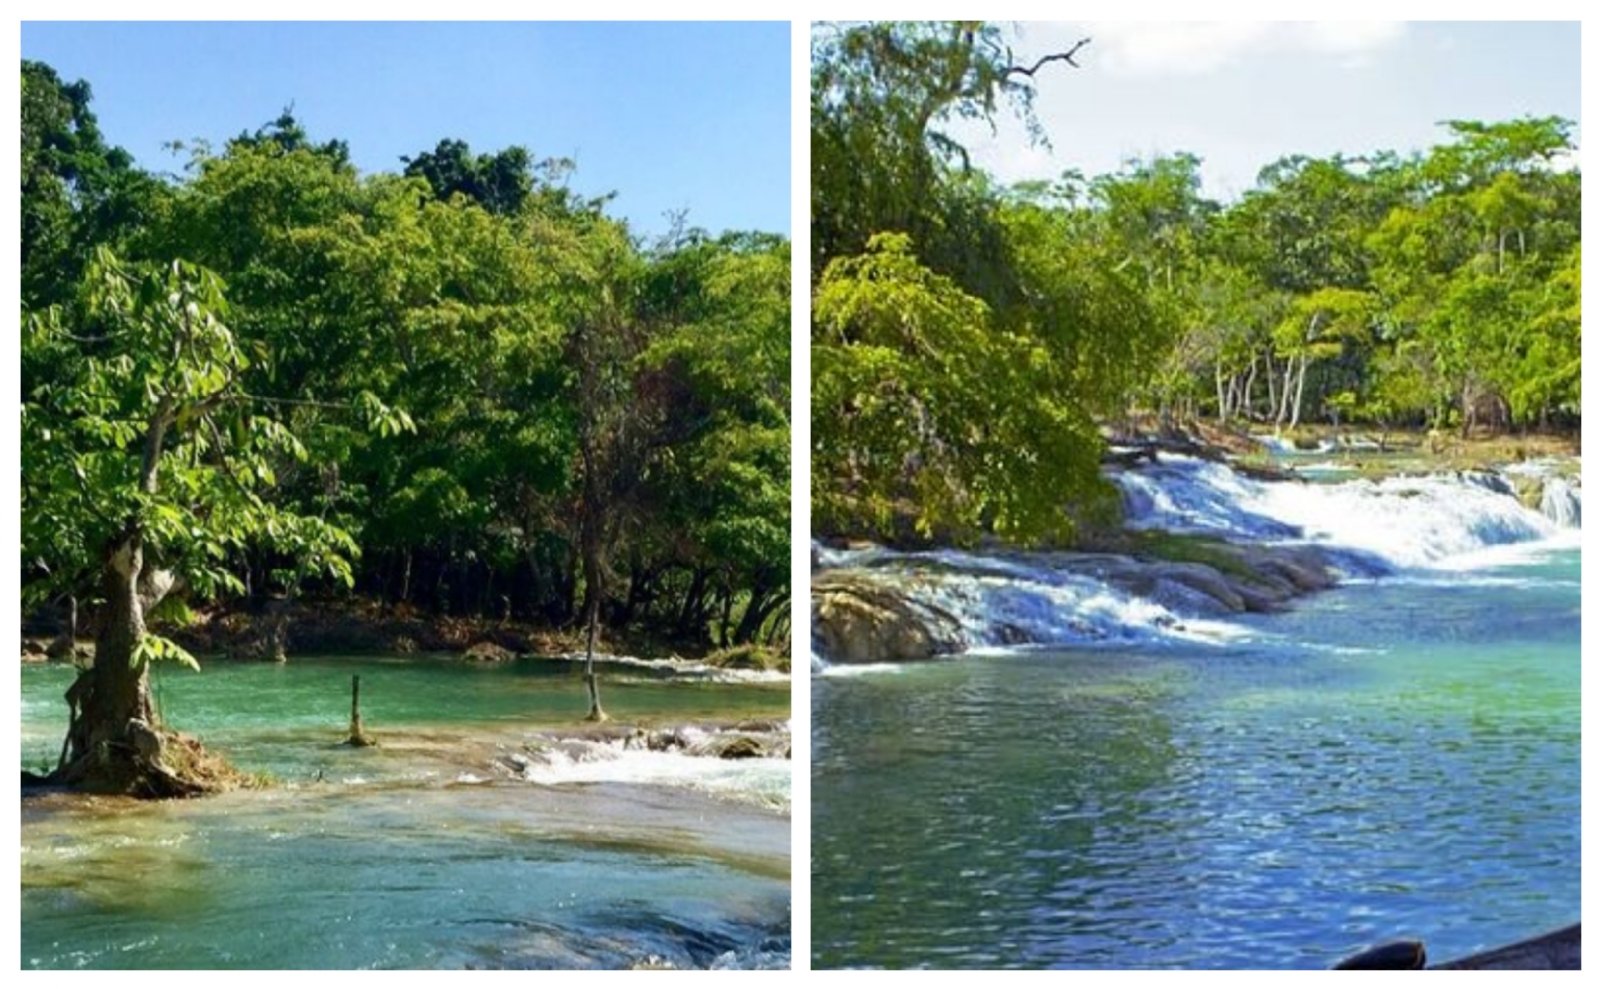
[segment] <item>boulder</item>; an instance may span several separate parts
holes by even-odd
[[[860,572],[842,571],[821,576],[812,586],[812,607],[815,633],[825,655],[831,662],[848,663],[896,662],[927,659],[960,651],[965,644],[957,618],[927,603],[916,601],[887,583]]]
[[[482,662],[504,662],[516,659],[516,654],[510,650],[494,642],[485,640],[477,642],[469,646],[463,653],[463,657],[470,660]]]
[[[759,758],[767,754],[762,744],[757,738],[746,735],[720,735],[714,737],[696,748],[691,754],[709,756],[727,760]]]

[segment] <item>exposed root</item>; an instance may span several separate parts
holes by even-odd
[[[120,740],[102,740],[91,750],[46,776],[38,778],[38,784],[101,794],[117,794],[149,799],[187,798],[253,785],[254,779],[238,771],[221,756],[208,752],[194,737],[132,721]]]

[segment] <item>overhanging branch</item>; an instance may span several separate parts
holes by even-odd
[[[1015,75],[1023,75],[1031,78],[1046,65],[1058,61],[1064,62],[1074,68],[1081,67],[1075,59],[1076,55],[1091,42],[1091,38],[1086,37],[1079,40],[1068,50],[1043,56],[1030,66],[1012,65],[1004,69],[1000,74],[1003,80]]]

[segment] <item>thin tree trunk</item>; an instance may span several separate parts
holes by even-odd
[[[1292,353],[1286,360],[1279,402],[1275,418],[1275,426],[1281,429],[1288,416],[1292,391],[1295,359]]]
[[[1245,419],[1249,420],[1252,415],[1253,386],[1257,372],[1257,356],[1252,355],[1249,372],[1243,384],[1243,393],[1240,408]]]
[[[1304,386],[1309,359],[1309,355],[1302,355],[1296,384],[1292,418],[1290,424],[1291,430],[1297,428],[1301,416]]]
[[[1276,372],[1270,351],[1264,355],[1264,360],[1266,372],[1265,377],[1268,391],[1267,414],[1274,414],[1277,408],[1276,385]]]
[[[594,656],[599,620],[599,594],[589,593],[588,598],[586,622],[586,652],[584,677],[589,700],[589,710],[585,720],[593,722],[604,722],[609,718],[602,709],[594,663]]]
[[[580,538],[585,587],[586,650],[584,675],[589,701],[588,722],[603,722],[608,718],[602,708],[594,662],[594,656],[603,592],[603,579],[601,554],[602,522],[598,516],[600,511],[599,482],[595,475],[595,457],[586,442],[582,451],[585,467],[585,492],[580,529]]]

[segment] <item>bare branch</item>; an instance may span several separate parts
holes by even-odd
[[[237,397],[247,400],[269,404],[302,406],[318,408],[349,410],[358,408],[354,403],[294,398],[282,398],[258,395],[240,392]]]
[[[1053,62],[1063,61],[1074,68],[1081,68],[1075,57],[1079,51],[1089,44],[1093,39],[1086,37],[1079,40],[1067,51],[1050,54],[1040,57],[1030,68],[1018,65],[1009,66],[1001,72],[1001,78],[1006,79],[1013,75],[1024,75],[1031,78],[1046,65]]]

